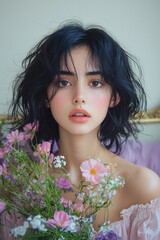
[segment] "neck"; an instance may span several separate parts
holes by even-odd
[[[101,155],[104,150],[103,146],[102,146],[97,138],[97,136],[89,135],[68,136],[68,134],[65,134],[65,137],[64,135],[60,137],[59,153],[60,155],[64,155],[67,162],[67,167],[66,167],[69,172],[74,172],[78,171],[80,166],[82,162],[89,158],[89,157],[97,159],[100,158]]]
[[[90,157],[96,159],[100,159],[102,163],[110,162],[111,157],[111,153],[105,148],[103,147],[97,138],[97,133],[93,132],[89,134],[77,135],[73,135],[68,133],[64,131],[62,133],[60,130],[60,135],[59,150],[58,155],[62,155],[64,156],[67,163],[65,168],[68,173],[69,173],[71,182],[77,186],[78,186],[82,178],[82,173],[81,175],[80,167],[81,163],[88,159]]]

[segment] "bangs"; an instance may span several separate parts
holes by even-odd
[[[71,68],[74,69],[75,74],[77,71],[75,66],[74,61],[72,57],[72,51],[85,47],[88,49],[88,57],[86,63],[87,66],[89,64],[92,68],[93,69],[101,73],[102,77],[104,77],[103,74],[102,70],[101,65],[96,55],[92,50],[91,46],[90,46],[87,44],[80,44],[76,45],[70,50],[62,54],[60,61],[60,66],[59,73],[60,75],[62,70],[63,71],[72,72]]]

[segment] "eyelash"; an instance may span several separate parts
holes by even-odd
[[[69,81],[66,80],[60,80],[57,82],[57,85],[59,88],[64,88],[65,87],[71,86],[71,83]],[[65,83],[66,85],[63,85]],[[62,84],[63,83],[63,84]],[[66,83],[67,83],[67,84]],[[69,84],[69,85],[68,85]]]
[[[104,84],[102,81],[94,80],[89,84],[93,86],[91,87],[101,88]],[[96,85],[101,85],[99,86],[94,86],[93,83],[99,83]]]
[[[58,88],[64,88],[72,85],[73,84],[66,80],[59,80],[57,83]],[[103,87],[104,83],[102,81],[96,80],[94,80],[90,82],[89,85],[89,86],[97,88],[99,88]],[[96,86],[94,85],[96,82]]]

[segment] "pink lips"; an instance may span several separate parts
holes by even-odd
[[[73,110],[70,114],[69,117],[73,122],[82,123],[88,121],[91,116],[90,115],[88,112],[82,109],[77,109]]]

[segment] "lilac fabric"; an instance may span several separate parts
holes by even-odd
[[[148,142],[144,142],[137,140],[129,140],[124,144],[123,145],[122,150],[120,156],[125,159],[135,164],[144,166],[148,168],[149,168],[155,172],[160,176],[160,142],[152,143]]]
[[[127,209],[122,210],[121,212],[122,220],[110,224],[111,229],[116,232],[119,236],[121,236],[123,240],[160,240],[160,199],[155,199],[151,201],[151,202],[144,205],[142,204],[138,205],[133,205]]]

